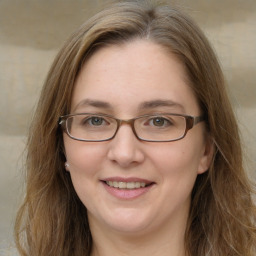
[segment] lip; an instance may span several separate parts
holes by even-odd
[[[106,191],[111,195],[119,199],[128,200],[136,199],[137,198],[143,195],[151,190],[151,189],[155,184],[155,182],[149,180],[136,177],[110,177],[106,178],[101,180],[101,181]],[[110,181],[127,182],[139,182],[144,183],[147,185],[144,187],[132,189],[123,189],[112,187],[106,184],[106,181]]]
[[[143,182],[147,184],[155,183],[154,182],[149,180],[136,177],[121,177],[115,176],[117,177],[110,177],[102,179],[102,181],[112,181],[127,182]]]

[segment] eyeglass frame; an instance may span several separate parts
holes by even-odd
[[[184,138],[189,130],[191,129],[197,124],[206,120],[204,115],[198,116],[194,116],[182,114],[170,113],[160,113],[141,115],[134,118],[128,119],[119,119],[107,114],[87,113],[77,113],[75,114],[71,114],[60,116],[59,119],[58,123],[61,127],[64,132],[72,139],[79,141],[90,142],[100,142],[112,140],[116,135],[120,127],[123,123],[127,124],[131,127],[134,134],[138,140],[149,142],[171,142],[180,140]],[[186,127],[183,136],[180,137],[176,139],[168,140],[150,140],[144,139],[139,137],[136,131],[134,126],[134,122],[138,119],[149,116],[161,116],[163,115],[168,115],[179,116],[185,118]],[[116,121],[117,125],[115,133],[109,138],[101,140],[91,140],[79,139],[72,136],[69,132],[67,128],[67,119],[70,117],[74,116],[78,116],[79,115],[91,115],[107,117],[114,119]]]

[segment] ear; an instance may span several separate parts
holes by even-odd
[[[215,150],[215,146],[213,141],[211,137],[209,136],[208,135],[205,141],[205,145],[203,149],[202,154],[198,168],[198,174],[201,174],[207,171],[209,168],[213,159],[214,154]]]
[[[66,171],[69,171],[69,166],[68,162],[65,162],[65,167]]]

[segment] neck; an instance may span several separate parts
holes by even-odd
[[[97,231],[98,227],[94,224],[92,230],[93,246],[91,256],[107,256],[111,255],[128,256],[142,256],[146,255],[157,256],[185,256],[184,238],[185,234],[186,224],[182,223],[176,223],[171,227],[166,222],[164,226],[150,232],[145,232],[128,234],[124,234],[119,232],[113,231],[107,231],[101,228]]]

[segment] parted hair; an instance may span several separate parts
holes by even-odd
[[[17,215],[15,229],[16,244],[21,256],[89,256],[93,242],[91,237],[86,208],[79,199],[73,187],[69,173],[65,171],[64,165],[65,161],[62,133],[58,124],[59,116],[70,113],[71,98],[77,76],[84,62],[97,50],[108,45],[123,44],[136,39],[148,40],[164,47],[177,56],[185,68],[188,84],[192,89],[206,118],[207,130],[215,146],[214,158],[208,171],[198,176],[191,195],[191,205],[186,229],[185,242],[187,256],[253,256],[256,252],[256,210],[252,198],[255,191],[247,176],[243,167],[243,159],[237,123],[225,88],[225,83],[221,69],[215,54],[203,33],[189,16],[173,6],[146,1],[121,1],[98,13],[81,26],[65,43],[53,62],[43,87],[28,135],[26,165],[26,188],[24,201]]]

